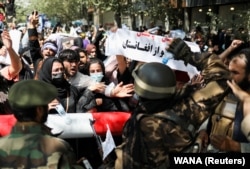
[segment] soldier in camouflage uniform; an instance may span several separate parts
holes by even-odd
[[[231,91],[224,98],[216,108],[213,114],[208,122],[207,129],[200,132],[200,139],[205,143],[210,143],[206,149],[210,152],[244,152],[242,153],[250,152],[250,145],[246,137],[241,130],[241,122],[243,118],[243,108],[241,102],[237,99]],[[249,80],[250,74],[250,48],[244,48],[232,56],[229,63],[229,70],[231,73],[232,79],[245,91],[249,93],[250,91],[250,78]]]
[[[52,136],[49,129],[43,124],[46,122],[48,115],[48,103],[57,97],[57,89],[51,85],[41,81],[31,80],[24,80],[14,84],[10,89],[8,97],[11,108],[12,108],[17,121],[10,134],[4,137],[0,138],[0,168],[22,168],[26,169],[37,168],[49,168],[53,169],[64,168],[83,168],[76,165],[76,160],[71,147],[64,140]]]
[[[238,48],[230,57],[228,65],[222,65],[220,59],[215,55],[202,54],[202,56],[190,53],[183,41],[179,40],[175,40],[171,46],[170,44],[170,51],[175,54],[175,59],[182,59],[185,63],[189,63],[197,67],[201,72],[201,74],[204,78],[205,86],[201,89],[196,91],[192,94],[194,102],[198,103],[196,98],[200,98],[205,105],[201,107],[208,107],[211,105],[210,111],[208,108],[208,113],[211,114],[208,119],[207,135],[202,132],[198,137],[200,148],[205,148],[208,144],[213,145],[207,147],[208,150],[214,152],[249,152],[250,145],[247,139],[241,131],[241,127],[240,126],[242,118],[242,106],[238,99],[233,94],[227,83],[227,79],[234,80],[244,90],[248,92],[250,91],[250,79],[249,81],[250,73],[250,49],[246,48],[242,45],[238,46]],[[200,117],[193,108],[198,107],[193,104],[191,110],[192,117]],[[230,45],[235,45],[235,41]],[[187,53],[184,55],[180,54],[182,53]],[[196,122],[200,122],[198,118]],[[204,113],[204,110],[199,112]],[[214,98],[218,100],[215,102]]]
[[[170,164],[168,158],[169,152],[192,152],[192,147],[195,137],[200,126],[209,116],[228,92],[229,88],[226,82],[231,77],[227,67],[217,55],[208,53],[204,54],[195,54],[191,52],[189,47],[180,39],[175,39],[168,50],[173,53],[176,60],[183,60],[185,64],[189,63],[197,67],[204,79],[204,84],[196,88],[187,84],[181,90],[175,90],[175,78],[165,65],[158,63],[147,63],[132,72],[135,80],[135,91],[139,98],[139,104],[137,109],[133,113],[131,117],[125,125],[123,135],[124,141],[122,145],[118,146],[116,150],[117,156],[115,167],[116,169],[121,168],[128,169],[141,168],[168,168]]]

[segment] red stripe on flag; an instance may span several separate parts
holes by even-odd
[[[12,128],[16,122],[16,117],[15,119],[14,115],[0,115],[0,137],[7,135],[10,133]]]
[[[124,125],[129,118],[130,118],[131,114],[130,112],[99,112],[95,113],[92,113],[93,117],[94,121],[95,119],[94,127],[98,135],[105,135],[107,130],[107,126],[106,126],[108,123],[112,135],[121,135],[123,130]]]
[[[131,114],[130,112],[98,112],[96,113],[91,113],[93,117],[93,119],[95,119],[94,127],[98,135],[105,135],[107,130],[107,126],[106,126],[108,123],[111,133],[114,135],[121,135],[123,130],[123,128],[127,120],[130,118]],[[11,131],[12,127],[14,126],[16,122],[16,117],[15,119],[14,115],[0,115],[0,137],[8,135]]]

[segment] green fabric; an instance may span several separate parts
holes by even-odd
[[[72,149],[67,142],[61,139],[52,136],[48,134],[49,132],[46,127],[36,123],[32,122],[26,123],[17,123],[13,128],[11,132],[8,136],[0,138],[0,168],[36,168],[40,167],[49,168],[81,168],[81,166],[76,166],[76,161],[75,156]]]
[[[57,96],[57,89],[52,85],[42,81],[34,80],[23,80],[18,82],[17,82],[10,88],[8,96],[8,101],[9,99],[10,105],[14,108],[27,108],[31,107],[47,105],[50,102]]]

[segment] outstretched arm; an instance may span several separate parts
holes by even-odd
[[[111,93],[111,97],[120,97],[118,98],[130,97],[134,94],[131,93],[134,91],[134,85],[132,84],[123,85],[123,82],[121,82],[115,86],[115,89],[114,87]]]
[[[33,14],[29,16],[28,31],[27,29],[28,33],[29,44],[31,59],[32,57],[32,61],[34,68],[35,73],[36,71],[39,63],[43,58],[40,51],[41,51],[38,39],[38,33],[36,27],[37,29],[38,19],[38,13],[35,11],[33,11]]]
[[[219,55],[219,58],[221,58],[223,62],[226,60],[230,53],[239,47],[243,42],[242,40],[233,40],[230,46]]]
[[[201,62],[206,62],[211,55],[210,53],[206,52],[199,53],[195,52],[192,52],[190,48],[185,42],[185,41],[179,38],[175,38],[168,42],[168,46],[166,50],[171,53],[172,53],[175,60],[182,60],[186,66],[188,63],[194,66],[199,70],[205,69],[204,68],[204,63]]]
[[[9,75],[12,77],[14,77],[18,75],[22,68],[22,64],[19,56],[15,51],[12,46],[12,41],[8,31],[6,30],[4,30],[1,35],[2,40],[4,45],[6,48],[10,57],[11,65],[10,63],[9,71]]]

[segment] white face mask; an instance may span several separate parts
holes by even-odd
[[[90,77],[96,82],[101,82],[101,80],[102,80],[104,76],[102,72],[98,72],[96,73],[90,73]]]

